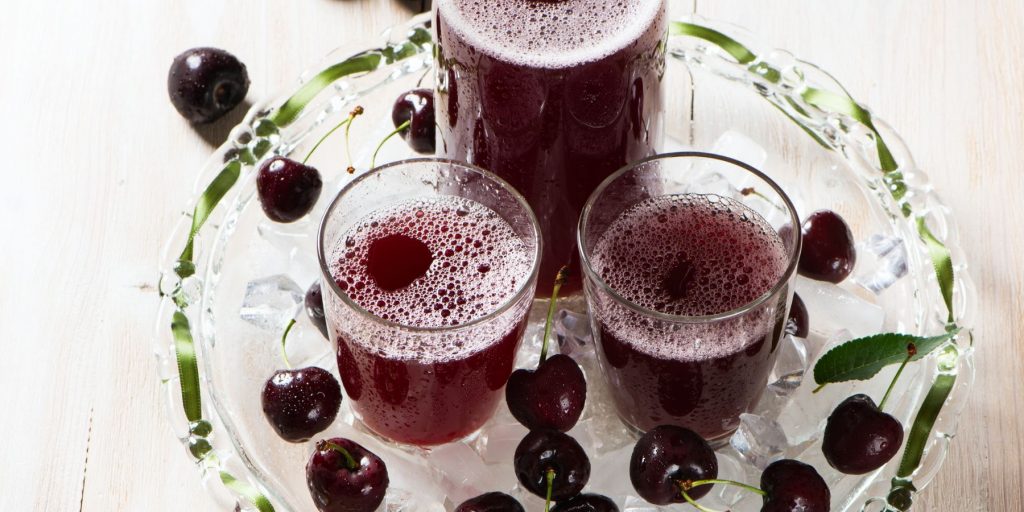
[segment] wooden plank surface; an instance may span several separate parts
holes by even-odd
[[[167,101],[164,78],[171,58],[185,48],[206,44],[229,49],[247,63],[253,81],[250,100],[292,83],[299,72],[344,41],[369,36],[411,15],[421,3],[392,0],[319,0],[275,1],[211,0],[75,2],[39,0],[6,4],[0,39],[6,51],[0,86],[0,140],[7,142],[0,174],[0,231],[7,243],[0,253],[0,390],[0,511],[217,511],[201,488],[196,470],[167,427],[154,365],[151,335],[156,304],[155,269],[162,244],[191,190],[198,169],[238,116],[196,132],[180,119]],[[692,11],[741,24],[775,45],[824,67],[900,132],[957,217],[981,301],[976,328],[978,378],[951,455],[940,475],[919,502],[919,511],[1018,511],[1024,509],[1024,422],[1024,271],[1024,210],[1016,205],[1024,190],[1024,63],[1024,5],[1019,0],[957,1],[700,0],[694,3],[673,0],[676,12]]]

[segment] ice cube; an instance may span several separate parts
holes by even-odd
[[[559,352],[571,356],[579,362],[594,356],[594,342],[589,323],[589,316],[563,309],[556,314],[554,321],[554,328],[559,346]]]
[[[279,274],[250,281],[247,285],[239,313],[242,319],[260,328],[268,330],[280,330],[284,328],[290,319],[295,318],[303,299],[303,290],[288,276]]]
[[[456,504],[490,490],[493,484],[491,476],[492,472],[472,447],[462,442],[456,442],[447,444],[431,449],[427,457],[427,462],[437,476],[441,486],[447,496]]]
[[[796,281],[796,292],[800,295],[808,310],[810,329],[827,337],[840,329],[847,328],[856,338],[881,332],[885,318],[884,310],[878,305],[867,301],[835,284],[798,277]]]
[[[497,423],[493,421],[484,426],[474,444],[477,452],[483,461],[488,464],[494,464],[511,461],[516,448],[528,431],[527,429],[513,419],[511,422]],[[500,406],[507,409],[504,405]]]
[[[740,425],[730,440],[731,445],[746,462],[760,469],[764,469],[770,463],[782,458],[785,451],[790,447],[786,434],[781,425],[777,422],[759,415],[744,413],[740,415]]]
[[[617,449],[595,457],[592,462],[592,474],[589,487],[603,494],[610,496],[635,494],[631,481],[622,472],[628,467],[633,448],[633,442]]]
[[[444,512],[444,507],[443,503],[437,502],[425,496],[402,489],[389,487],[382,505],[378,510],[389,512]]]
[[[767,154],[766,150],[750,138],[736,131],[730,130],[721,134],[716,140],[712,147],[712,152],[721,155],[727,156],[745,163],[757,169],[762,169],[767,160]]]
[[[786,396],[800,386],[808,366],[808,353],[803,338],[799,338],[787,333],[780,342],[769,388],[779,395]]]
[[[877,294],[887,289],[908,273],[907,252],[903,239],[883,234],[875,234],[858,247],[858,252],[861,256],[857,263],[857,271],[853,279],[856,283]]]
[[[623,512],[658,512],[664,510],[654,505],[641,498],[634,496],[628,496],[624,503]]]

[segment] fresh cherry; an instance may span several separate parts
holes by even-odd
[[[457,507],[454,512],[525,512],[524,508],[516,499],[509,495],[501,492],[490,492],[470,499],[464,502]]]
[[[856,394],[846,399],[837,406],[827,420],[822,446],[823,453],[831,466],[842,473],[854,475],[865,474],[881,467],[894,457],[901,447],[904,435],[903,427],[897,419],[890,415],[881,411],[871,398],[862,394]]]
[[[274,429],[283,439],[293,442],[303,442],[324,430],[332,424],[338,412],[342,399],[340,385],[331,373],[319,367],[282,370],[275,372],[265,385],[261,397],[263,412]]]
[[[167,85],[170,98],[173,105],[181,115],[191,122],[200,124],[215,121],[237,106],[246,96],[250,83],[246,67],[235,56],[221,49],[204,47],[186,50],[174,59],[168,73]]]
[[[792,304],[789,312],[788,321],[786,327],[786,332],[800,338],[806,338],[809,333],[809,319],[806,307],[799,295],[794,294]]]
[[[406,127],[400,130],[401,135],[414,151],[424,154],[434,154],[436,150],[435,126],[434,94],[431,89],[415,89],[402,94],[395,102],[392,112],[392,119],[396,129],[400,129],[404,123],[409,123]]]
[[[605,496],[596,494],[587,493],[580,494],[568,500],[559,502],[551,510],[551,512],[619,512],[617,505],[609,498]]]
[[[546,498],[548,490],[548,479],[551,478],[551,499],[556,502],[570,498],[578,494],[589,479],[591,467],[586,453],[576,440],[566,434],[555,431],[531,431],[523,439],[516,448],[514,455],[514,470],[521,485],[535,495]]]
[[[510,412],[522,424],[532,430],[554,430],[565,432],[571,429],[577,422],[583,410],[586,397],[586,381],[583,373],[576,361],[567,355],[557,354],[541,362],[536,370],[518,369],[509,377],[506,389],[506,398]]]
[[[257,191],[264,213],[273,221],[283,223],[293,222],[308,214],[319,198],[322,187],[320,173],[314,168],[284,157],[277,156],[263,163],[260,168],[257,177]]]
[[[778,460],[771,464],[763,471],[760,482],[761,488],[766,494],[763,498],[762,512],[828,512],[830,508],[830,492],[826,483],[812,466],[793,460]]]
[[[420,240],[403,234],[391,234],[372,241],[368,249],[367,260],[367,270],[370,276],[381,289],[387,291],[394,291],[409,286],[412,282],[426,274],[434,259],[432,254],[427,244]]]
[[[319,441],[306,466],[307,484],[316,507],[321,512],[371,512],[377,509],[384,497],[389,483],[388,471],[385,464],[379,457],[355,442],[342,438],[334,438]]]
[[[852,232],[846,223],[837,213],[827,210],[820,210],[811,214],[802,225],[802,248],[798,268],[799,274],[812,279],[837,283],[843,281],[853,270],[856,260],[856,255]]]
[[[310,320],[320,331],[325,337],[329,338],[324,308],[323,296],[320,281],[315,281],[306,291],[304,302],[305,310]]]
[[[690,430],[679,426],[663,425],[652,429],[642,436],[635,446],[630,460],[629,475],[634,488],[642,498],[653,504],[660,505],[685,502],[682,491],[684,483],[701,480],[716,479],[718,472],[717,460],[714,451],[701,436]],[[686,492],[694,500],[706,495],[711,489],[713,485],[700,485]]]
[[[565,433],[577,423],[585,404],[587,387],[584,375],[578,364],[569,356],[560,354],[547,358],[548,343],[559,291],[568,278],[568,267],[562,267],[556,275],[544,330],[539,364],[536,370],[520,369],[514,371],[507,381],[506,399],[510,412],[522,424],[532,430],[554,430]]]

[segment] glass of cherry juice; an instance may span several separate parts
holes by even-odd
[[[338,194],[321,222],[319,252],[326,315],[344,388],[357,418],[373,432],[398,443],[425,446],[441,444],[466,437],[480,428],[493,414],[513,365],[535,289],[541,246],[538,224],[525,199],[505,182],[481,169],[445,159],[414,159],[382,166],[355,179]]]
[[[752,410],[764,390],[785,325],[800,248],[799,223],[795,209],[786,194],[768,176],[741,162],[713,154],[691,152],[660,155],[623,168],[600,185],[589,199],[581,217],[578,238],[592,328],[598,343],[599,359],[620,417],[629,427],[642,432],[663,424],[684,425],[712,442],[724,440],[738,427],[740,414]]]

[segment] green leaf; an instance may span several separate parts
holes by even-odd
[[[183,406],[187,419],[191,422],[196,422],[202,419],[202,413],[199,374],[195,349],[188,318],[182,311],[178,310],[174,313],[171,326],[172,333],[175,341],[175,352],[177,361]]]
[[[901,363],[906,357],[908,344],[914,343],[918,353],[910,361],[918,360],[956,335],[959,328],[941,335],[932,337],[920,337],[907,334],[885,333],[854,339],[830,350],[819,359],[814,368],[815,382],[820,385],[856,380],[867,380],[874,376],[886,366]]]
[[[673,22],[670,26],[670,35],[687,35],[700,38],[710,42],[718,46],[729,54],[741,64],[748,64],[756,59],[756,55],[743,45],[725,34],[704,26],[683,22]]]
[[[207,187],[198,200],[194,209],[191,226],[186,246],[178,259],[175,269],[176,274],[183,279],[194,274],[196,268],[192,263],[195,237],[214,209],[227,192],[235,183],[239,177],[241,169],[241,163],[235,159],[227,164]]]
[[[378,67],[383,57],[377,50],[359,54],[327,68],[320,72],[306,83],[279,108],[272,115],[270,119],[278,127],[286,126],[295,120],[308,103],[327,87],[339,79],[353,74],[373,71]]]
[[[929,254],[937,279],[940,290],[948,312],[947,323],[954,324],[953,303],[954,273],[949,249],[931,233],[923,217],[917,219],[917,226],[918,232],[927,247]]]
[[[243,496],[249,501],[261,512],[274,512],[275,510],[271,502],[252,486],[245,481],[239,480],[229,473],[221,470],[219,473],[221,481],[226,487]]]
[[[897,472],[897,478],[907,478],[917,469],[922,459],[924,450],[930,438],[932,429],[937,418],[956,381],[956,374],[941,374],[936,379],[929,391],[914,420],[907,438],[906,447]]]

